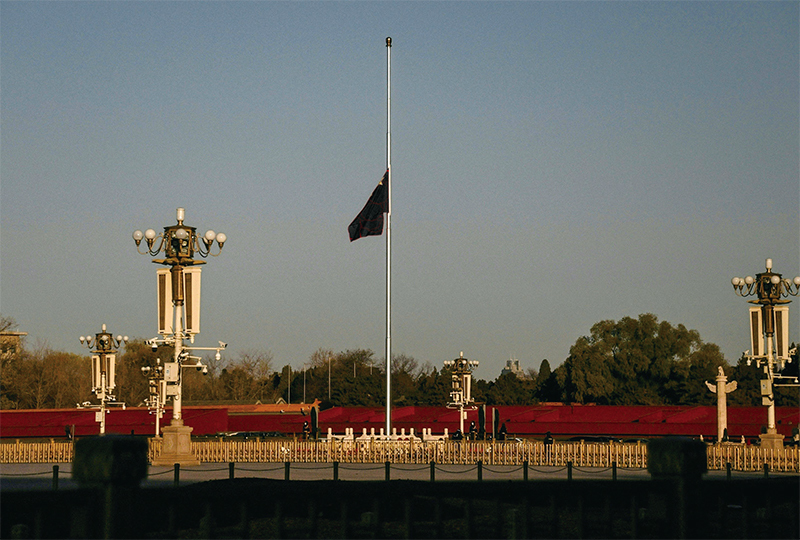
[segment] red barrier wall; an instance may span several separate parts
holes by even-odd
[[[716,437],[716,408],[707,406],[690,407],[560,405],[546,404],[533,406],[497,406],[500,422],[505,423],[508,434],[523,437],[543,437],[547,431],[560,438],[584,435],[603,435],[625,438],[682,435],[712,439]],[[302,433],[303,422],[311,422],[305,407],[284,408],[284,412],[265,412],[256,406],[183,407],[184,422],[194,428],[193,435],[211,435],[227,432],[278,432],[290,435]],[[64,426],[74,426],[77,437],[99,434],[99,425],[95,420],[95,410],[83,409],[0,411],[0,438],[42,437],[65,437]],[[324,435],[330,427],[336,435],[344,433],[346,428],[353,428],[357,435],[374,428],[377,434],[385,425],[384,408],[350,407],[335,407],[319,413],[319,428]],[[442,434],[446,427],[451,434],[458,428],[458,412],[444,407],[401,407],[393,410],[393,426],[397,431],[414,429],[419,434],[423,428],[431,428],[434,434]],[[124,410],[113,409],[107,417],[107,433],[146,435],[154,434],[154,418],[145,408],[128,408]],[[728,407],[728,433],[732,439],[757,437],[766,421],[766,409],[761,407]],[[777,407],[776,419],[778,432],[789,438],[800,423],[800,410],[790,407]],[[493,406],[486,407],[487,432],[492,430]],[[473,421],[478,425],[478,410],[469,411],[465,426]],[[169,408],[160,424],[167,425],[172,417]]]
[[[96,409],[41,409],[37,410],[0,410],[0,438],[52,437],[65,437],[65,426],[69,426],[75,436],[99,435],[99,424],[95,419]],[[155,431],[155,417],[144,408],[111,409],[106,418],[106,432],[120,434],[153,435]],[[226,408],[208,409],[183,408],[183,416],[186,424],[194,427],[194,434],[212,434],[228,430],[228,412]],[[171,409],[168,409],[161,421],[162,426],[167,425],[171,419]]]

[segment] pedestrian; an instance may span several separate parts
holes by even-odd
[[[552,453],[552,448],[554,441],[554,439],[550,431],[547,431],[544,440],[546,459],[549,464],[551,459]]]

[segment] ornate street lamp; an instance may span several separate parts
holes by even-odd
[[[461,435],[464,436],[464,422],[466,414],[466,410],[476,410],[477,406],[472,398],[471,391],[472,370],[479,365],[479,361],[469,360],[463,357],[463,352],[461,352],[460,357],[453,360],[444,361],[445,366],[451,367],[452,381],[451,401],[447,405],[448,408],[454,408],[459,410],[459,427]]]
[[[79,341],[88,347],[92,353],[92,391],[100,401],[99,406],[91,406],[99,408],[96,414],[96,420],[100,425],[100,435],[104,435],[106,431],[106,423],[105,419],[108,405],[117,403],[112,393],[115,388],[115,368],[116,354],[121,346],[128,341],[128,336],[114,336],[106,331],[106,325],[102,324],[101,331],[93,336],[80,336]]]
[[[177,208],[177,225],[165,227],[163,233],[157,234],[155,230],[147,229],[143,234],[139,229],[132,234],[139,254],[157,256],[163,251],[166,258],[151,261],[170,268],[157,270],[158,288],[158,325],[160,337],[146,341],[155,351],[159,344],[171,345],[174,349],[173,361],[163,363],[164,396],[159,392],[159,400],[166,400],[171,395],[173,403],[173,415],[170,424],[162,429],[164,437],[162,453],[153,464],[200,464],[191,451],[191,427],[184,425],[182,415],[182,371],[186,368],[193,368],[206,374],[208,370],[199,357],[189,354],[195,351],[215,349],[217,360],[226,344],[220,341],[218,347],[190,347],[183,345],[186,338],[193,344],[195,335],[199,332],[200,308],[200,268],[196,267],[206,262],[193,258],[197,254],[204,258],[219,255],[227,238],[225,234],[209,230],[202,236],[198,236],[195,228],[184,224],[185,212],[183,208]],[[140,250],[142,239],[146,241],[147,251]],[[215,241],[219,250],[215,253],[211,252]]]
[[[777,361],[782,365],[791,360],[788,344],[788,309],[785,305],[792,301],[785,299],[789,296],[797,296],[800,291],[800,275],[791,281],[772,271],[772,259],[767,258],[765,266],[767,271],[743,278],[734,277],[731,282],[737,295],[744,297],[754,296],[758,298],[748,302],[760,307],[750,307],[751,339],[752,355],[748,350],[744,355],[749,366],[754,359],[758,368],[763,362],[765,378],[761,382],[762,404],[768,407],[767,433],[761,435],[762,447],[769,448],[782,448],[783,437],[777,433],[775,418],[774,386],[795,386],[796,384],[779,384],[786,378],[775,374],[775,365]]]

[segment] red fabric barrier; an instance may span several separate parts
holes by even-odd
[[[542,438],[548,431],[557,438],[587,435],[603,435],[621,438],[652,437],[671,435],[701,436],[711,439],[716,437],[716,408],[712,406],[688,407],[564,405],[547,404],[531,406],[497,406],[500,422],[505,424],[509,436]],[[185,424],[194,427],[193,436],[232,432],[278,432],[289,435],[302,433],[303,422],[311,422],[308,408],[295,405],[274,411],[274,406],[221,406],[183,407]],[[95,420],[95,409],[58,409],[54,410],[36,410],[0,411],[0,438],[65,437],[65,426],[74,426],[77,437],[99,434],[99,425]],[[402,429],[419,433],[425,428],[431,428],[434,434],[442,434],[446,427],[451,434],[459,427],[457,411],[443,407],[401,407],[393,410],[393,426],[399,434]],[[377,434],[385,425],[384,408],[335,407],[319,413],[319,427],[323,436],[330,427],[338,435],[351,427],[357,435],[374,428]],[[154,418],[145,408],[128,408],[124,410],[113,409],[107,417],[107,433],[149,435],[154,433]],[[761,407],[728,407],[728,433],[732,439],[757,437],[766,423],[766,409]],[[775,412],[778,432],[789,438],[800,423],[800,411],[791,407],[778,407]],[[493,406],[488,406],[486,411],[487,431],[492,431]],[[478,421],[478,410],[468,411],[465,426]],[[169,425],[172,410],[168,408],[160,425]]]

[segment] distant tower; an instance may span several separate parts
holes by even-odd
[[[519,378],[524,379],[528,377],[520,367],[519,359],[512,358],[506,361],[506,367],[502,369],[500,375],[505,375],[509,373],[513,373],[515,375]]]

